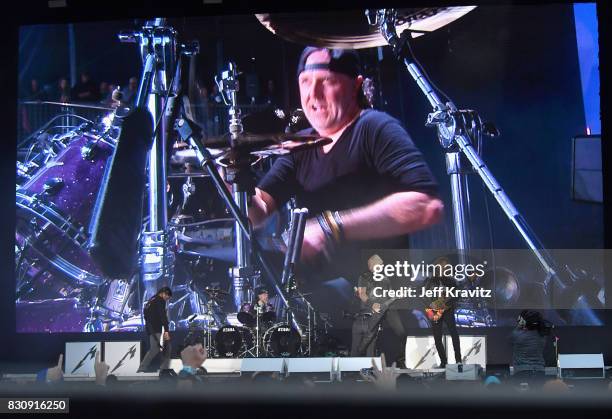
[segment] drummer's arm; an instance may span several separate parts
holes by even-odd
[[[401,234],[408,234],[428,227],[437,223],[441,220],[443,212],[443,203],[437,198],[421,192],[397,192],[369,205],[340,213],[343,224],[343,232],[347,240],[361,240],[391,237]]]
[[[270,194],[258,188],[255,188],[255,195],[252,196],[249,204],[248,215],[250,221],[254,227],[257,227],[263,223],[276,209],[276,203]],[[232,185],[224,180],[224,182],[229,192],[232,193]],[[225,179],[223,168],[219,167],[219,173],[223,179]]]

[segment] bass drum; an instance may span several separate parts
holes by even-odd
[[[293,357],[299,355],[301,347],[301,338],[298,332],[291,326],[285,323],[278,323],[268,329],[263,336],[263,343],[266,354],[270,357]]]
[[[252,333],[248,328],[230,325],[225,325],[218,330],[215,336],[215,355],[222,358],[238,358],[244,356],[249,349],[253,346],[254,341]]]

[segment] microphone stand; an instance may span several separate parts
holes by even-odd
[[[479,139],[483,132],[483,125],[476,111],[468,110],[459,110],[450,100],[446,104],[441,100],[417,65],[411,61],[407,45],[410,34],[407,30],[398,37],[395,24],[397,17],[395,9],[379,9],[374,20],[384,38],[392,48],[398,59],[403,62],[410,74],[433,108],[433,112],[428,115],[426,125],[437,129],[438,138],[446,154],[447,171],[451,179],[455,240],[461,264],[465,262],[465,253],[470,249],[470,241],[467,223],[469,208],[469,197],[467,186],[466,168],[462,167],[462,161],[467,160],[471,170],[477,173],[502,210],[535,256],[547,276],[544,283],[547,293],[552,302],[553,284],[562,291],[570,285],[559,277],[556,263],[532,231],[525,219],[519,212],[479,155],[471,141]],[[484,133],[493,136],[497,136],[496,129]],[[371,13],[366,13],[372,24],[372,17]]]
[[[180,60],[182,55],[196,55],[200,47],[196,42],[189,45],[177,45],[177,32],[172,27],[166,26],[166,18],[156,18],[146,22],[139,31],[123,32],[117,36],[122,43],[138,43],[143,63],[143,67],[135,103],[136,108],[148,108],[156,124],[152,145],[148,158],[148,198],[149,220],[141,236],[140,257],[140,272],[145,288],[145,295],[153,295],[163,285],[172,286],[175,256],[171,246],[172,242],[167,225],[167,173],[166,164],[167,124],[166,101],[172,101],[177,94],[177,80],[180,76]]]
[[[291,305],[284,291],[277,280],[276,275],[257,241],[253,239],[248,219],[241,211],[239,207],[228,190],[216,167],[213,157],[209,150],[202,144],[201,140],[202,136],[201,129],[194,123],[185,118],[181,118],[176,123],[175,128],[183,140],[188,142],[195,150],[196,156],[202,168],[207,171],[217,190],[236,222],[238,229],[242,234],[245,240],[249,242],[252,251],[270,284],[275,290],[281,301],[289,312],[291,309]],[[300,335],[304,335],[302,329],[297,320],[293,317],[291,322]]]
[[[215,75],[215,81],[222,95],[224,103],[228,106],[230,143],[232,151],[231,156],[231,166],[227,170],[227,180],[232,183],[233,198],[242,214],[248,217],[248,204],[250,196],[254,194],[254,178],[251,168],[251,155],[243,155],[239,152],[233,153],[243,132],[243,126],[241,120],[241,111],[238,105],[237,94],[239,90],[238,70],[234,62],[229,62],[229,70],[222,72],[220,81]],[[251,259],[251,248],[250,241],[236,221],[235,227],[236,233],[236,265],[230,269],[234,293],[234,302],[237,312],[243,302],[252,300],[252,290],[249,286],[249,279],[252,279],[250,286],[255,287],[256,271]]]

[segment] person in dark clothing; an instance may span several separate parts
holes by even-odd
[[[61,77],[58,81],[55,94],[53,100],[65,103],[69,102],[70,98],[70,86],[67,77]]]
[[[36,79],[32,79],[31,84],[30,91],[27,98],[29,100],[44,101],[48,99],[47,94],[45,90],[39,86],[38,82]]]
[[[73,86],[71,93],[71,99],[76,102],[87,102],[91,103],[96,102],[100,100],[99,88],[94,81],[92,81],[88,73],[85,72],[80,75],[80,81]]]
[[[456,298],[446,296],[446,291],[456,288],[456,281],[451,276],[435,275],[426,279],[424,288],[428,290],[441,290],[441,292],[432,296],[425,311],[428,318],[430,319],[436,348],[441,362],[439,368],[445,368],[447,363],[447,356],[444,344],[442,338],[442,330],[443,324],[446,324],[447,329],[452,338],[455,360],[458,365],[462,363],[459,334],[456,327],[455,316],[455,308]],[[441,258],[435,264],[442,268],[449,263],[447,259]]]
[[[129,78],[127,87],[125,89],[121,89],[122,96],[121,101],[122,105],[125,106],[130,107],[135,105],[139,85],[138,84],[138,78],[134,76]]]
[[[150,347],[138,368],[138,372],[145,372],[154,358],[161,352],[163,358],[160,369],[168,369],[171,355],[171,349],[168,320],[166,308],[166,302],[172,297],[172,290],[168,287],[163,287],[146,303],[144,308],[145,326],[149,341]],[[163,349],[162,346],[162,328],[163,330]]]
[[[543,376],[545,368],[544,351],[547,339],[548,330],[545,325],[542,315],[538,311],[523,310],[518,317],[517,326],[512,332],[511,337],[513,352],[512,362],[514,369],[514,374],[515,378],[524,377]]]
[[[273,307],[269,300],[269,293],[266,287],[258,287],[255,291],[255,299],[253,303],[253,307],[260,307],[261,312],[268,312],[273,311]]]
[[[332,142],[325,146],[278,158],[271,169],[259,183],[249,209],[249,216],[254,225],[258,225],[295,195],[297,206],[307,207],[314,218],[307,221],[302,248],[302,261],[308,264],[310,273],[320,272],[322,278],[330,279],[343,277],[354,283],[363,271],[359,261],[362,249],[406,248],[407,242],[406,234],[429,227],[441,219],[443,205],[437,197],[437,185],[421,154],[399,122],[385,113],[365,108],[361,86],[363,81],[357,54],[353,51],[308,47],[303,52],[297,69],[302,109],[312,128],[301,132],[330,138]]]
[[[279,103],[278,96],[275,88],[275,84],[273,80],[269,79],[266,83],[266,87],[265,92],[262,97],[261,103],[273,107],[277,107]]]
[[[389,318],[398,314],[394,311],[389,313],[388,311],[389,306],[392,301],[386,298],[376,297],[374,290],[376,286],[385,289],[389,289],[388,281],[373,281],[373,272],[376,265],[383,265],[383,260],[376,254],[369,258],[368,263],[368,271],[363,274],[359,277],[358,284],[355,290],[356,295],[359,299],[360,303],[359,311],[355,316],[352,327],[352,333],[351,356],[358,357],[364,356],[371,357],[376,355],[376,348],[379,329],[384,319],[390,314]],[[392,329],[396,330],[396,325],[391,323]],[[401,330],[400,334],[404,334]],[[400,321],[400,328],[402,328]]]
[[[363,270],[362,249],[402,249],[408,246],[407,235],[435,224],[442,218],[443,205],[437,196],[437,184],[422,155],[398,120],[385,113],[370,109],[362,89],[363,78],[358,55],[355,51],[308,47],[302,52],[298,65],[297,75],[302,109],[312,128],[298,132],[330,138],[332,142],[322,147],[310,149],[278,158],[271,169],[259,182],[249,208],[249,217],[254,226],[262,225],[264,221],[293,196],[298,207],[307,207],[312,217],[306,223],[301,251],[301,265],[297,269],[304,283],[321,283],[343,278],[355,287]]]

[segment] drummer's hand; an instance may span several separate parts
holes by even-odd
[[[325,234],[316,219],[307,221],[304,232],[304,237],[301,252],[301,259],[304,261],[312,260],[319,255],[326,251],[326,239]]]
[[[168,341],[170,340],[170,336],[168,331],[165,331],[163,335],[163,339],[164,341]]]

